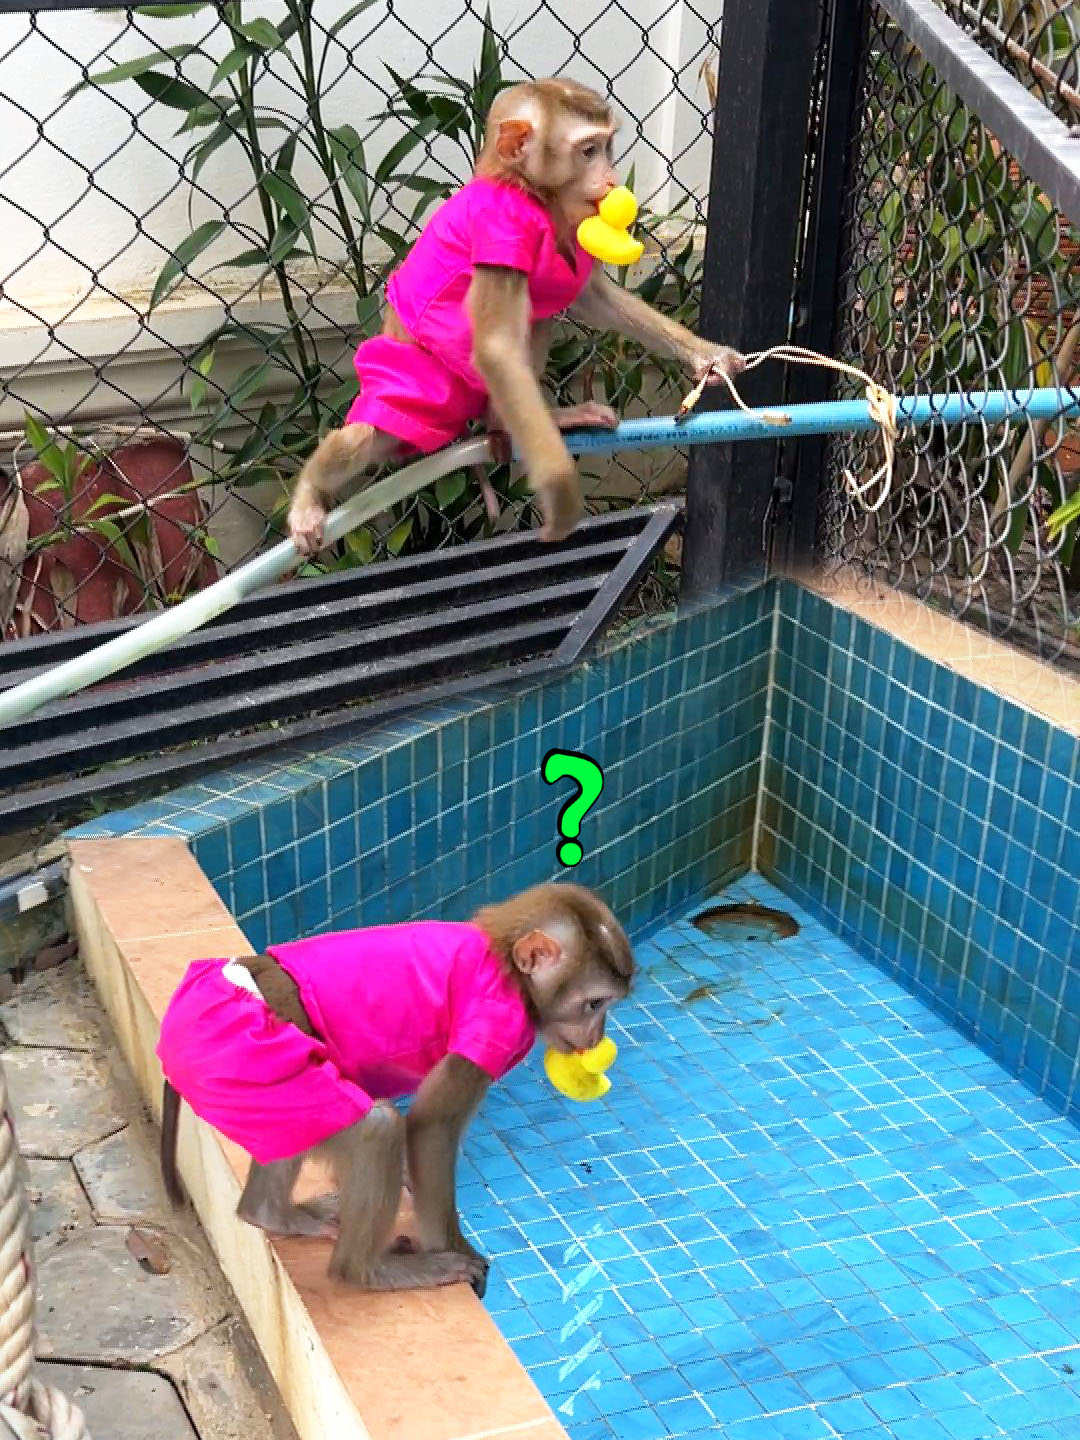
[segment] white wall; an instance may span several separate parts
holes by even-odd
[[[0,277],[4,330],[33,323],[18,305],[52,319],[82,298],[81,318],[117,311],[117,301],[143,298],[168,253],[195,225],[225,213],[240,224],[257,216],[243,155],[232,143],[219,150],[199,176],[203,192],[192,199],[179,164],[190,137],[173,135],[183,113],[152,102],[131,81],[64,99],[86,65],[92,73],[143,53],[153,46],[203,42],[207,55],[186,57],[181,74],[197,82],[207,80],[229,43],[209,10],[181,20],[137,19],[142,35],[126,26],[125,12],[41,13],[32,32],[26,15],[0,15],[0,130]],[[494,28],[510,42],[507,75],[569,73],[602,89],[611,76],[616,104],[624,114],[622,165],[635,164],[638,196],[660,210],[706,193],[710,152],[698,112],[709,110],[706,87],[698,72],[702,60],[716,60],[697,10],[677,0],[624,0],[627,13],[603,0],[559,0],[532,19],[533,0],[491,0]],[[335,47],[324,84],[326,123],[350,122],[366,137],[370,167],[403,131],[382,118],[384,92],[393,88],[386,64],[411,79],[428,66],[424,46],[429,41],[441,68],[468,78],[479,54],[481,22],[455,0],[397,0],[389,16],[384,0],[377,0],[340,35],[345,47]],[[284,61],[277,59],[275,97],[285,117],[300,120],[304,109]],[[453,146],[441,144],[433,161],[421,162],[419,151],[405,163],[433,174],[440,160],[463,176],[465,160]],[[346,0],[318,0],[315,16],[326,26],[347,8]],[[238,241],[224,238],[198,262],[205,269],[235,252]],[[281,21],[285,7],[269,0],[243,12]],[[315,169],[297,171],[316,190]],[[643,26],[656,53],[642,51]],[[401,204],[411,210],[414,197],[403,194]]]

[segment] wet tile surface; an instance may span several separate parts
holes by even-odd
[[[461,1202],[468,1230],[493,1261],[487,1305],[574,1440],[720,1436],[730,1440],[1002,1440],[1077,1440],[1080,1435],[1080,1131],[766,882],[753,875],[725,893],[724,900],[754,900],[791,912],[802,928],[792,939],[727,944],[679,922],[639,948],[642,978],[614,1029],[620,1048],[606,1102],[578,1107],[556,1095],[543,1078],[540,1052],[491,1092],[463,1155]]]

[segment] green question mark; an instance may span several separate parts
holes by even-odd
[[[583,819],[602,792],[604,781],[602,769],[595,761],[580,753],[553,749],[546,754],[542,763],[542,777],[549,784],[570,776],[580,787],[579,795],[565,804],[558,818],[559,834],[564,837],[557,851],[558,858],[563,865],[570,867],[577,865],[583,857],[582,847],[577,841]]]

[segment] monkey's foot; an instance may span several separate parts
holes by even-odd
[[[365,1265],[351,1263],[351,1256],[339,1256],[340,1243],[330,1261],[330,1273],[341,1280],[369,1290],[390,1291],[424,1288],[437,1288],[461,1282],[468,1283],[480,1297],[484,1294],[488,1265],[482,1258],[450,1251],[397,1254],[386,1253],[379,1261]]]
[[[340,1226],[340,1213],[338,1197],[332,1194],[301,1204],[280,1208],[269,1205],[246,1206],[237,1210],[240,1218],[272,1234],[293,1237],[337,1238]]]
[[[557,408],[552,412],[556,425],[560,431],[578,428],[596,428],[615,429],[618,425],[618,418],[613,407],[590,401],[574,406]]]

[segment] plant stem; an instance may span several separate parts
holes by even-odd
[[[241,107],[250,150],[250,158],[267,235],[267,253],[274,239],[275,225],[273,206],[262,183],[267,170],[258,133],[253,96],[254,71],[256,60],[253,56],[239,71]],[[313,424],[318,430],[320,414],[316,393],[318,370],[311,360],[304,342],[303,326],[293,300],[289,279],[283,260],[272,266],[289,322],[302,369],[308,407]],[[241,0],[235,0],[221,9],[235,43],[239,44],[245,37],[235,28]]]
[[[303,73],[306,101],[320,164],[329,183],[347,252],[353,263],[358,297],[366,297],[368,290],[362,262],[362,243],[358,244],[328,144],[321,109],[320,85],[316,72],[312,40],[311,19],[312,7],[308,0],[292,0],[288,7],[296,18],[303,60]]]

